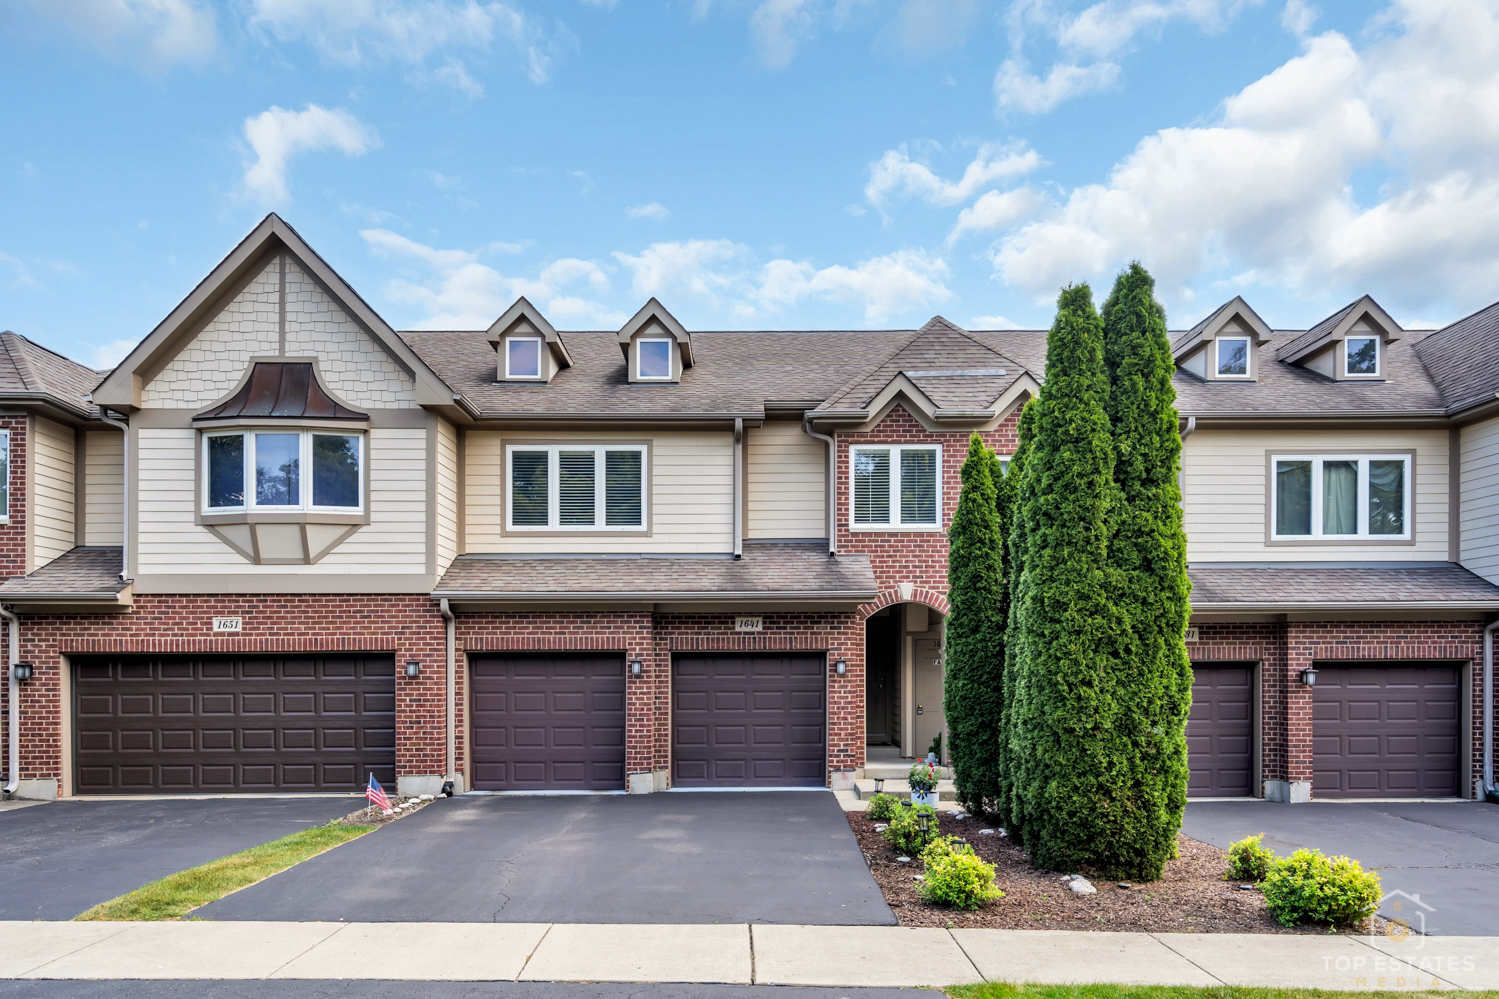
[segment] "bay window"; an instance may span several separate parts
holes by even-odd
[[[515,531],[538,530],[588,531],[603,530],[643,530],[646,526],[646,449],[644,445],[515,445],[507,448],[509,478],[507,528]]]
[[[850,449],[852,492],[852,528],[856,530],[936,530],[941,528],[940,476],[941,448],[936,445],[880,445],[876,446],[855,446]]]
[[[1342,539],[1399,540],[1411,538],[1411,455],[1381,455],[1272,456],[1271,520],[1273,540]]]
[[[363,509],[363,435],[315,431],[295,431],[278,429],[208,433],[203,434],[203,504],[205,513],[325,511],[356,514]]]

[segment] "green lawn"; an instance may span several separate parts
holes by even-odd
[[[983,983],[974,985],[952,986],[944,990],[954,999],[1363,999],[1388,993],[1218,986],[1214,987],[1093,985],[1051,985],[1035,984]],[[1472,991],[1463,993],[1463,997],[1477,997],[1481,999],[1499,999],[1499,991]],[[1432,997],[1451,993],[1420,992],[1400,992],[1401,997]]]
[[[166,877],[99,905],[76,917],[79,921],[105,921],[162,920],[180,918],[192,910],[277,873],[373,830],[372,826],[331,823],[297,832],[277,840]]]

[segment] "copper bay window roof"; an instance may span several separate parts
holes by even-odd
[[[367,420],[369,415],[352,411],[334,400],[321,385],[310,362],[256,362],[246,383],[231,398],[211,409],[195,416],[195,420],[221,419],[241,417],[342,419],[347,420]]]

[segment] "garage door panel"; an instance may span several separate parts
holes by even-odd
[[[617,790],[624,786],[625,675],[623,653],[585,655],[500,654],[469,657],[474,734],[474,787],[483,790]]]
[[[824,694],[826,664],[824,655],[775,653],[739,654],[676,656],[673,665],[673,785],[678,786],[821,786],[826,782]]]
[[[329,657],[298,656],[290,661],[271,657],[80,657],[75,664],[75,772],[78,789],[93,793],[176,791],[358,790],[371,772],[383,782],[394,782],[394,657],[343,654]],[[277,711],[284,702],[307,710],[298,712]],[[323,703],[343,709],[323,716]],[[280,721],[294,715],[294,726]]]
[[[1222,664],[1194,664],[1193,702],[1186,728],[1189,772],[1188,793],[1190,797],[1236,797],[1249,795],[1253,762],[1253,715],[1252,666],[1240,663]]]
[[[1401,663],[1384,666],[1343,667],[1320,663],[1318,682],[1313,691],[1313,745],[1314,794],[1326,797],[1445,797],[1458,795],[1460,742],[1456,684],[1461,672],[1448,664]]]

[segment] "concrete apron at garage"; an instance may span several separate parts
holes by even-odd
[[[193,912],[195,916],[216,920],[611,923],[786,923],[893,926],[897,923],[873,878],[834,794],[825,791],[707,792],[647,795],[479,796],[440,799],[411,816]]]

